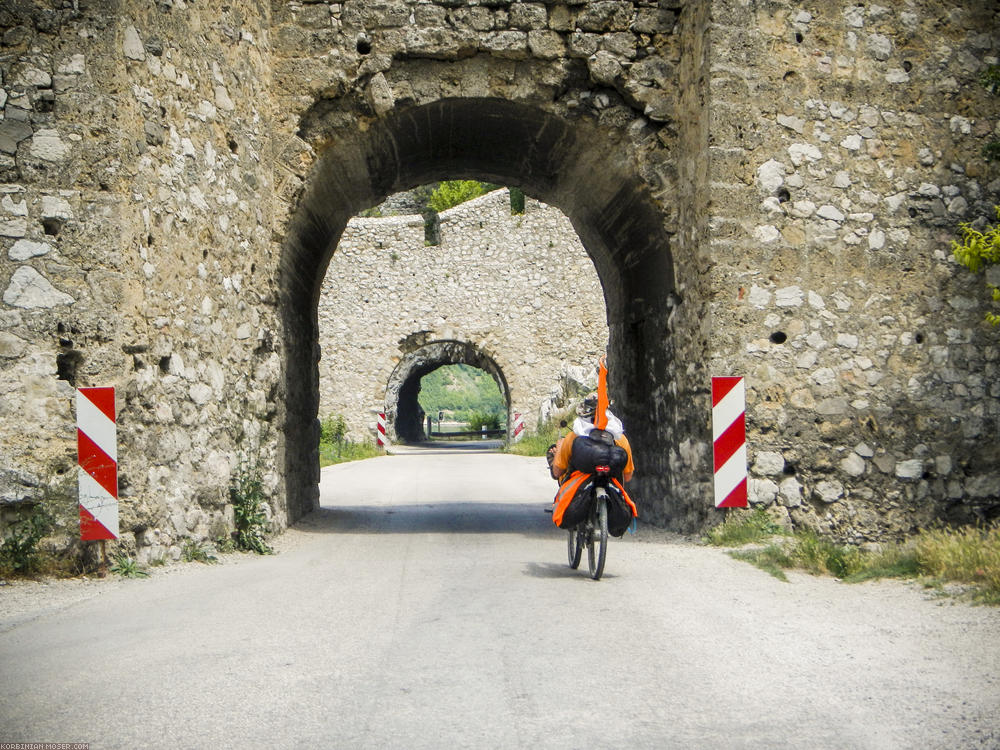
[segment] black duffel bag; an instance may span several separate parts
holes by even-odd
[[[621,479],[625,467],[628,459],[626,451],[621,447],[614,443],[610,433],[595,429],[589,436],[577,436],[573,442],[570,463],[572,469],[589,474],[596,474],[598,466],[609,466],[611,476]]]

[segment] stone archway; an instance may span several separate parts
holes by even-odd
[[[290,227],[281,262],[281,309],[283,314],[287,396],[285,462],[289,515],[293,519],[313,509],[318,497],[315,445],[318,387],[316,310],[322,278],[348,220],[360,209],[377,203],[390,194],[439,179],[479,179],[521,187],[527,194],[561,209],[570,219],[595,266],[602,285],[608,316],[612,389],[620,410],[629,424],[644,471],[642,488],[647,500],[646,518],[664,520],[673,490],[669,473],[669,452],[656,446],[674,445],[700,419],[675,411],[669,383],[675,373],[670,318],[676,299],[671,225],[676,207],[661,206],[637,171],[627,143],[589,119],[571,121],[538,108],[500,99],[455,98],[395,111],[370,123],[365,131],[340,129],[332,139],[322,110],[304,119],[303,137],[325,138],[326,150],[320,154]],[[681,335],[697,337],[701,332],[694,327]]]
[[[423,416],[417,400],[420,389],[420,380],[440,367],[453,364],[465,364],[486,371],[496,382],[509,412],[510,394],[506,379],[498,363],[485,352],[470,343],[454,340],[441,340],[428,343],[406,354],[397,365],[387,383],[385,403],[387,422],[397,439],[408,441],[418,441],[423,434]]]

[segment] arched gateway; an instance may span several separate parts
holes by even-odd
[[[938,519],[988,518],[1000,512],[996,333],[982,322],[988,299],[981,282],[952,261],[948,245],[960,221],[990,220],[997,197],[995,173],[981,151],[1000,121],[1000,100],[978,82],[1000,50],[996,4],[894,0],[878,5],[836,0],[811,6],[696,0],[668,4],[611,0],[454,2],[442,0],[182,3],[118,2],[0,4],[0,372],[4,386],[0,407],[0,525],[46,501],[75,464],[73,387],[116,385],[121,529],[146,557],[232,530],[229,486],[245,455],[258,462],[275,528],[311,511],[317,500],[318,292],[348,218],[392,193],[439,179],[472,178],[518,187],[569,217],[600,278],[607,312],[611,389],[634,440],[642,519],[690,533],[713,521],[710,375],[745,375],[751,500],[784,521],[855,543],[899,536]]]
[[[316,309],[321,281],[342,232],[352,215],[390,194],[439,179],[478,179],[521,186],[528,194],[560,209],[570,218],[601,279],[608,313],[612,382],[619,407],[631,427],[650,494],[667,495],[666,457],[640,447],[672,440],[674,420],[649,420],[652,381],[645,375],[655,368],[666,374],[671,366],[667,320],[675,297],[670,235],[662,210],[637,175],[624,147],[616,148],[608,133],[586,121],[571,122],[534,107],[500,99],[454,98],[394,112],[372,123],[367,131],[339,132],[336,140],[318,157],[309,185],[292,222],[281,263],[281,306],[286,335],[286,475],[289,513],[296,518],[315,504],[315,423],[318,406],[318,372],[314,355],[317,339]],[[328,128],[323,112],[306,119],[305,135]]]
[[[453,364],[466,364],[484,371],[492,377],[497,385],[505,406],[509,411],[510,393],[504,373],[494,359],[477,347],[467,342],[447,340],[430,342],[411,351],[403,356],[392,373],[386,386],[385,410],[388,425],[397,438],[408,441],[420,440],[424,436],[423,417],[418,401],[421,379],[440,367]]]

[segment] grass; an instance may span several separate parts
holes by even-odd
[[[519,442],[505,445],[504,452],[516,455],[527,456],[545,456],[546,450],[567,432],[567,428],[562,428],[550,423],[539,427],[538,431],[525,435]]]
[[[741,514],[732,514],[720,525],[710,530],[707,534],[707,541],[714,546],[741,546],[747,544],[762,542],[777,534],[783,533],[781,527],[774,522],[764,509],[758,508],[749,513]]]
[[[344,441],[337,444],[320,441],[319,445],[320,451],[320,466],[323,467],[344,462],[367,459],[382,455],[383,451],[372,443],[359,443]]]
[[[774,524],[763,508],[746,513],[732,514],[725,522],[708,533],[705,540],[709,544],[728,547],[759,545],[753,548],[730,551],[731,556],[754,565],[781,580],[787,580],[784,570],[797,569],[817,575],[831,575],[850,583],[885,578],[919,579],[928,587],[941,587],[947,584],[962,584],[970,599],[978,603],[1000,606],[1000,522],[984,527],[938,528],[924,530],[902,543],[886,545],[878,551],[869,551],[850,545],[840,545],[809,531],[787,534]]]

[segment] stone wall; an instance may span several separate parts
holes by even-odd
[[[1000,27],[995,3],[905,2],[863,5],[852,2],[796,5],[713,3],[712,127],[712,254],[717,264],[713,292],[714,371],[747,375],[752,502],[771,507],[795,522],[856,542],[884,531],[910,531],[937,518],[964,520],[995,513],[1000,497],[998,334],[983,323],[983,283],[953,262],[949,247],[959,222],[989,216],[1000,197],[1000,175],[983,161],[981,145],[1000,134],[997,105],[975,81],[986,65],[1000,59]]]
[[[1000,31],[995,3],[883,0],[882,4],[757,2],[735,0],[547,2],[412,0],[200,4],[182,0],[8,1],[0,7],[0,497],[6,510],[35,502],[74,471],[73,386],[117,385],[123,532],[145,555],[179,554],[179,540],[223,534],[232,521],[225,488],[247,454],[263,466],[276,528],[316,507],[320,376],[318,303],[322,281],[351,217],[394,193],[440,179],[479,179],[517,187],[568,216],[596,270],[605,300],[612,391],[634,436],[642,518],[689,532],[719,520],[712,508],[708,376],[721,373],[747,375],[753,499],[793,522],[853,541],[897,535],[937,518],[964,519],[994,514],[1000,494],[996,332],[984,327],[982,284],[950,261],[948,244],[957,221],[987,214],[1000,189],[978,148],[998,128],[998,104],[975,81],[983,66],[997,60]],[[482,319],[435,321],[418,330],[497,336]],[[399,337],[380,356],[399,356]]]
[[[456,340],[469,344],[497,363],[509,394],[511,412],[523,413],[529,430],[535,427],[541,407],[560,394],[566,375],[584,368],[593,371],[607,344],[606,310],[599,279],[571,224],[559,210],[527,199],[524,214],[512,216],[508,191],[499,190],[440,213],[439,245],[425,246],[422,216],[351,219],[327,272],[319,302],[321,415],[344,415],[353,437],[371,439],[374,411],[396,412],[396,404],[386,402],[386,388],[403,355],[436,340]]]
[[[248,10],[249,3],[231,3],[224,12],[168,3],[65,3],[14,3],[0,9],[3,119],[0,123],[0,276],[3,280],[0,428],[0,502],[9,505],[37,499],[75,473],[76,453],[72,391],[75,386],[116,386],[118,411],[120,519],[124,542],[139,544],[144,556],[179,555],[181,539],[222,536],[233,521],[226,487],[242,456],[258,450],[264,466],[274,467],[278,436],[270,427],[280,408],[273,259],[267,199],[273,177],[265,157],[269,146],[266,49],[266,19]],[[279,473],[271,469],[267,480],[278,526],[284,523]]]

